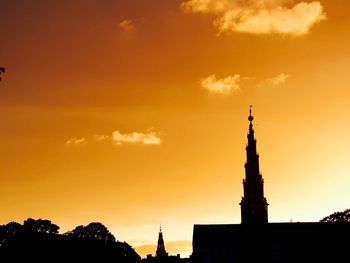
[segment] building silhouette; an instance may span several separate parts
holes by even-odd
[[[255,224],[268,223],[268,204],[266,199],[264,196],[264,181],[260,173],[259,164],[259,156],[257,153],[256,144],[256,140],[254,134],[253,126],[252,122],[254,118],[252,115],[251,108],[250,109],[250,113],[248,119],[250,123],[249,126],[249,131],[247,136],[248,140],[248,143],[246,147],[246,154],[247,160],[245,166],[245,179],[243,180],[244,192],[244,196],[240,204],[241,206],[241,214],[242,224]]]
[[[167,257],[168,255],[168,254],[165,249],[164,241],[163,238],[162,229],[160,226],[160,229],[158,239],[156,254],[156,257],[160,258],[161,257]]]
[[[246,148],[247,160],[245,166],[245,177],[243,181],[244,195],[240,203],[241,209],[241,224],[209,225],[194,225],[193,234],[193,252],[190,260],[195,263],[247,263],[266,262],[270,263],[315,262],[349,262],[348,252],[350,245],[349,239],[343,238],[350,236],[350,223],[322,223],[318,222],[274,223],[268,223],[268,204],[264,194],[264,182],[259,169],[259,156],[256,150],[256,141],[253,128],[253,117],[250,109],[249,119],[248,143]]]
[[[146,258],[142,259],[142,262],[149,263],[189,263],[191,259],[187,258],[181,258],[179,253],[175,256],[173,255],[169,255],[165,248],[162,229],[160,226],[160,230],[158,235],[158,239],[156,253],[154,257],[150,254]]]

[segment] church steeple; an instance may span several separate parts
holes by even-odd
[[[168,254],[165,249],[163,237],[162,230],[161,225],[160,228],[157,247],[156,253],[156,257],[167,257],[168,255]]]
[[[254,118],[252,114],[252,106],[250,106],[250,110],[248,119],[250,123],[249,126],[249,131],[247,136],[248,140],[248,143],[246,147],[246,151],[247,161],[245,165],[245,179],[243,180],[244,192],[244,196],[240,204],[241,206],[241,216],[242,224],[255,224],[268,223],[268,204],[266,199],[264,196],[264,191],[263,187],[264,181],[260,173],[259,166],[259,156],[256,150],[256,140],[254,136],[253,123]]]

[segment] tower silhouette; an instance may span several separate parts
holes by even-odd
[[[165,249],[163,237],[162,230],[161,226],[160,225],[160,230],[158,240],[157,248],[156,253],[156,257],[167,257],[168,255],[168,254]]]
[[[247,160],[245,166],[245,178],[243,181],[244,191],[244,195],[240,203],[241,209],[241,220],[242,224],[261,224],[268,223],[268,204],[266,199],[264,196],[264,189],[263,187],[264,181],[260,173],[259,166],[259,156],[256,150],[256,140],[254,134],[253,126],[252,121],[255,119],[252,115],[252,106],[250,106],[250,113],[248,119],[250,123],[249,126],[249,131],[247,136],[248,142],[246,149]]]

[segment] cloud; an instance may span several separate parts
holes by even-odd
[[[87,143],[87,142],[85,138],[72,138],[68,140],[67,140],[65,144],[69,147],[83,145]]]
[[[313,26],[326,18],[326,16],[321,3],[317,1],[311,2],[300,2],[294,5],[288,0],[200,0],[187,0],[180,6],[185,12],[204,13],[209,13],[217,15],[213,25],[218,29],[219,33],[240,32],[255,34],[271,34],[276,33],[288,35],[299,36],[307,34]]]
[[[214,74],[202,79],[200,82],[202,87],[210,92],[215,94],[219,94],[228,95],[234,92],[243,92],[240,85],[242,81],[247,80],[253,80],[257,78],[253,77],[243,77],[238,74],[220,79],[217,78],[215,74]],[[275,87],[284,84],[291,76],[285,73],[281,73],[273,77],[264,79],[259,81],[256,86],[260,88],[269,87]]]
[[[107,135],[94,135],[93,138],[95,141],[100,141],[98,142],[107,140],[111,139],[111,137]]]
[[[221,79],[217,79],[215,74],[213,74],[201,80],[201,86],[209,91],[213,93],[222,94],[228,94],[234,91],[240,91],[240,86],[241,76],[237,74],[233,76],[229,76],[225,78]]]
[[[262,81],[258,84],[258,87],[272,86],[273,87],[284,84],[290,76],[284,73],[283,73],[274,77],[266,79]]]
[[[125,31],[135,31],[136,29],[136,27],[133,21],[128,19],[124,20],[119,23],[119,28]]]
[[[146,133],[135,132],[123,134],[117,130],[118,131],[114,131],[111,138],[114,143],[118,144],[127,143],[131,143],[136,144],[136,143],[148,145],[158,145],[161,143],[161,139],[157,133],[153,131],[149,131]]]
[[[228,9],[232,7],[232,4],[230,0],[189,0],[181,4],[181,8],[185,11],[189,12],[208,13],[221,13]]]
[[[159,134],[151,129],[144,133],[140,132],[124,133],[124,134],[117,130],[110,135],[100,135],[102,134],[92,136],[92,140],[98,143],[107,142],[115,144],[120,145],[124,143],[136,144],[153,145],[159,145],[162,141]],[[84,138],[72,138],[65,142],[66,146],[76,146],[86,144],[88,143],[88,140]]]

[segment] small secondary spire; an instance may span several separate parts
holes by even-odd
[[[165,249],[164,241],[163,237],[162,228],[160,224],[160,232],[159,232],[157,248],[156,253],[156,257],[167,257],[168,255],[168,254]]]

